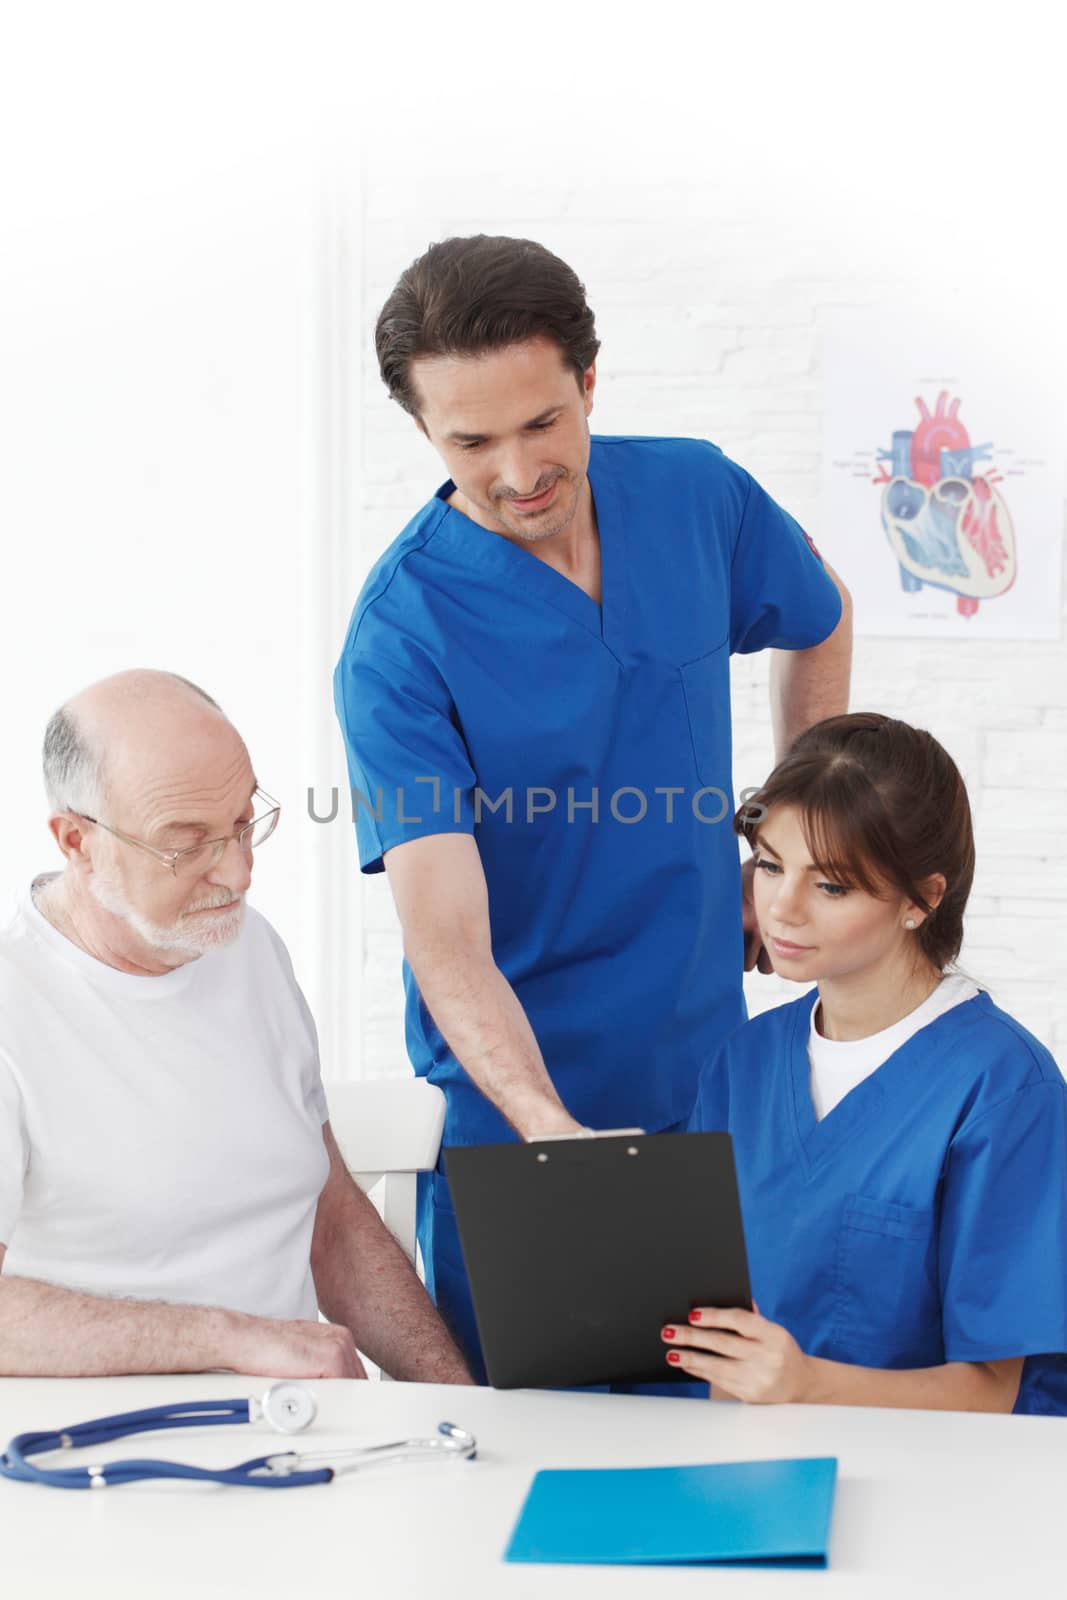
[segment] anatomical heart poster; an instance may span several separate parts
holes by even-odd
[[[824,410],[822,515],[816,543],[853,592],[857,632],[881,636],[1051,639],[1060,634],[1065,478],[1065,406],[1061,380],[1041,350],[1025,353],[975,327],[882,319],[841,312],[822,319]]]

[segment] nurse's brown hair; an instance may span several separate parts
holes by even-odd
[[[392,398],[417,418],[420,404],[412,373],[412,362],[422,355],[477,356],[540,336],[554,340],[579,382],[599,350],[593,313],[586,301],[584,287],[572,268],[538,242],[505,236],[452,237],[434,244],[404,270],[381,311],[376,325],[375,342],[381,376]]]
[[[913,936],[925,958],[941,972],[959,955],[963,937],[963,915],[973,880],[975,857],[971,812],[964,780],[952,759],[932,734],[875,711],[840,715],[817,723],[799,737],[762,786],[752,794],[735,816],[733,828],[753,846],[762,820],[778,805],[797,809],[812,862],[832,881],[881,897],[896,891],[929,913]],[[944,876],[947,886],[941,902],[932,911],[922,890],[936,873]]]

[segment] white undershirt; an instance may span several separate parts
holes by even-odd
[[[886,1029],[857,1040],[837,1041],[825,1038],[817,1031],[816,1022],[821,1003],[817,1001],[812,1009],[808,1045],[811,1094],[817,1120],[821,1120],[854,1088],[878,1068],[911,1037],[950,1009],[975,997],[980,991],[970,979],[960,973],[945,976],[931,995],[910,1013]]]
[[[327,1113],[320,1077],[315,1029],[284,945],[267,920],[249,906],[238,939],[164,974],[149,977],[119,972],[80,949],[53,927],[27,897],[0,924],[0,1242],[8,1246],[3,1272],[104,1295],[222,1306],[269,1317],[313,1319],[318,1314],[309,1252],[317,1203],[329,1169],[321,1127]]]

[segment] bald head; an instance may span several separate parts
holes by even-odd
[[[199,722],[216,736],[226,728],[243,751],[243,744],[214,699],[196,685],[177,674],[147,669],[132,669],[104,678],[75,695],[53,714],[46,729],[43,751],[44,780],[50,808],[97,816],[106,807],[108,795],[121,787],[121,773],[153,759],[161,741],[171,746],[171,758],[181,755],[181,744],[197,735]]]
[[[62,929],[74,930],[75,943],[121,970],[154,976],[238,937],[252,869],[252,824],[257,785],[247,749],[237,730],[211,697],[180,675],[137,669],[100,680],[69,700],[51,719],[45,738],[44,771],[52,812],[48,825],[67,862],[60,883],[47,893]]]

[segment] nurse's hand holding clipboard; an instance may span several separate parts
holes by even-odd
[[[813,1364],[784,1327],[764,1319],[757,1310],[700,1308],[691,1311],[688,1324],[664,1326],[660,1336],[673,1347],[666,1352],[666,1360],[696,1380],[708,1382],[726,1396],[751,1403],[786,1403],[813,1400]]]
[[[1018,1391],[1023,1359],[949,1363],[917,1369],[889,1369],[869,1367],[806,1355],[786,1329],[753,1312],[738,1308],[698,1308],[691,1311],[689,1324],[664,1326],[660,1336],[672,1347],[666,1351],[666,1361],[696,1380],[710,1382],[712,1399],[733,1398],[749,1403],[833,1404],[936,1409],[1010,1411]]]

